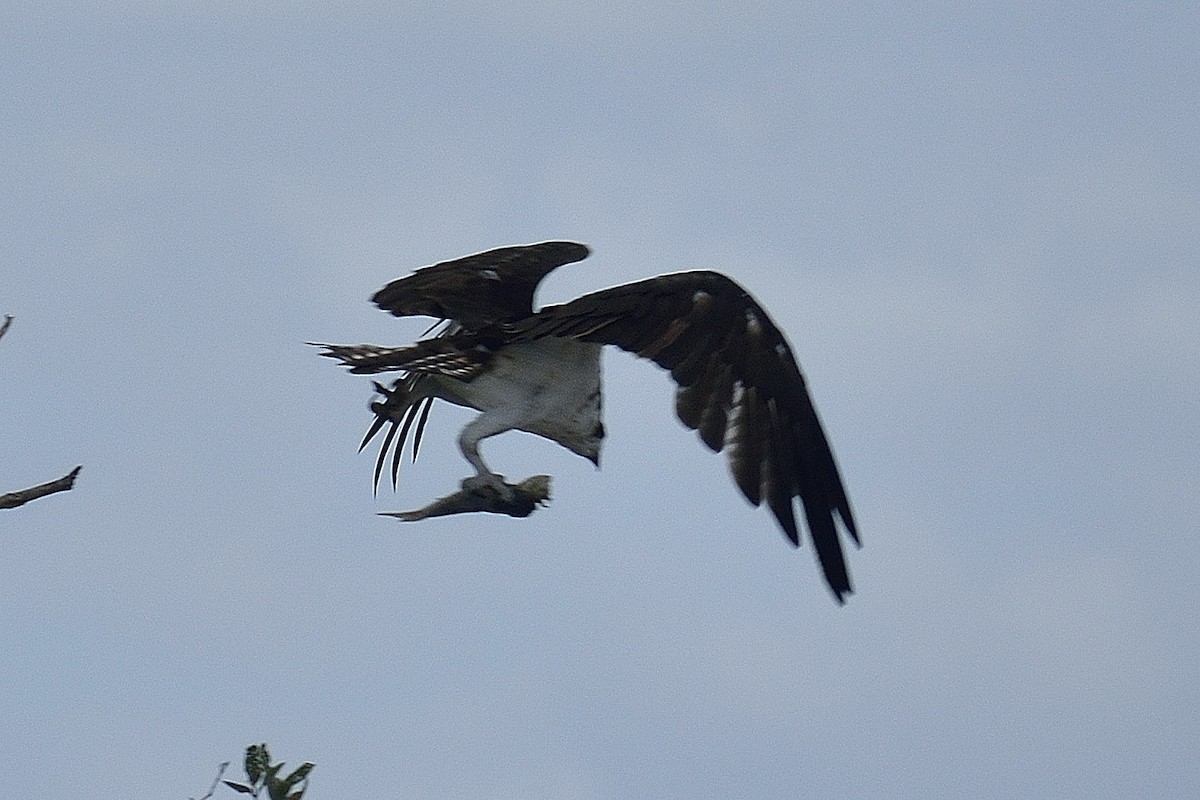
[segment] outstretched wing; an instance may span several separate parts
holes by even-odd
[[[792,544],[798,546],[800,540],[791,500],[799,496],[824,576],[839,602],[852,590],[834,517],[839,518],[856,545],[859,540],[849,503],[832,453],[801,374],[785,338],[760,305],[736,283],[717,272],[699,271],[662,276],[586,295],[569,303],[545,308],[536,315],[503,327],[516,339],[556,336],[614,345],[655,362],[669,370],[678,387],[675,409],[680,419],[714,451],[726,450],[733,478],[746,498],[757,507],[764,499]]]
[[[586,246],[574,242],[553,241],[534,244],[503,247],[418,269],[412,275],[390,282],[371,298],[378,307],[396,316],[427,316],[458,321],[467,330],[477,330],[490,324],[521,319],[532,313],[533,296],[538,284],[549,272],[562,265],[582,260],[590,253]]]

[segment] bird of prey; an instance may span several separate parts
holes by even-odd
[[[316,344],[355,373],[401,372],[390,388],[374,384],[383,399],[370,404],[376,416],[359,449],[390,423],[375,468],[376,485],[394,439],[392,478],[394,485],[404,442],[415,419],[414,459],[432,402],[438,398],[482,412],[462,429],[457,444],[477,473],[463,482],[463,490],[482,489],[511,494],[514,488],[488,467],[479,453],[480,440],[514,429],[541,435],[598,464],[602,439],[600,355],[603,345],[613,345],[665,367],[677,385],[675,405],[678,417],[712,452],[726,451],[733,479],[748,501],[758,507],[764,500],[793,547],[801,543],[792,500],[798,496],[824,577],[839,604],[852,590],[837,527],[838,519],[856,545],[860,539],[831,449],[787,341],[761,305],[733,280],[714,271],[693,271],[668,274],[588,294],[566,303],[534,310],[533,297],[540,280],[557,267],[584,259],[590,250],[578,242],[552,241],[500,248],[428,266],[386,285],[371,298],[375,305],[397,317],[426,316],[441,320],[437,334],[403,347]]]

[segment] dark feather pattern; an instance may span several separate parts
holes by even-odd
[[[358,448],[360,453],[385,425],[390,424],[376,460],[372,486],[377,490],[389,449],[398,436],[393,453],[393,459],[391,472],[393,489],[397,485],[400,460],[408,432],[422,405],[424,409],[413,440],[412,458],[415,462],[426,417],[433,398],[413,398],[412,389],[422,376],[412,375],[396,380],[390,389],[377,382],[374,385],[377,393],[383,396],[383,401],[373,401],[369,407],[376,416]]]
[[[730,421],[732,430],[729,439],[729,465],[735,481],[747,499],[756,506],[761,502],[761,491],[763,486],[764,457],[770,433],[766,428],[769,422],[763,406],[757,402],[757,387],[751,387],[744,390],[736,407],[734,418]]]
[[[487,369],[493,355],[492,349],[475,345],[475,337],[468,334],[441,335],[406,347],[380,347],[372,345],[335,345],[319,343],[308,343],[324,349],[320,355],[338,360],[354,374],[375,374],[391,371],[402,371],[415,374],[433,374],[450,376],[462,380],[469,380]]]
[[[559,241],[499,248],[422,268],[410,275],[387,284],[371,298],[379,308],[397,316],[425,316],[454,320],[471,332],[491,324],[524,318],[533,312],[533,296],[539,282],[550,272],[560,266],[581,260],[589,254],[588,248],[581,244]]]
[[[706,400],[706,405],[702,408],[700,420],[697,430],[701,439],[708,448],[714,452],[720,452],[724,444],[730,409],[730,398],[732,394],[733,380],[731,368],[727,363],[719,367],[717,380]]]
[[[697,271],[663,276],[593,293],[503,326],[514,342],[550,335],[612,345],[650,359],[670,371],[677,384],[676,411],[683,424],[698,431],[702,441],[713,451],[726,450],[733,479],[751,504],[766,502],[789,541],[798,546],[800,539],[792,503],[799,496],[824,576],[839,602],[852,591],[835,520],[839,519],[854,542],[859,543],[856,525],[834,459],[801,374],[784,337],[759,303],[733,281],[717,272]]]

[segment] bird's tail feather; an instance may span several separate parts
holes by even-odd
[[[374,374],[388,371],[405,370],[407,365],[420,351],[415,347],[386,347],[368,344],[352,345],[343,345],[309,342],[309,344],[323,349],[320,355],[337,360],[355,374]]]
[[[443,333],[434,338],[420,341],[413,345],[402,347],[387,347],[367,344],[355,345],[341,345],[318,343],[308,343],[322,349],[320,355],[337,360],[353,373],[370,374],[391,371],[441,375],[468,382],[485,370],[493,355],[491,350]]]

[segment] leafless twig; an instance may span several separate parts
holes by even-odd
[[[0,495],[0,509],[16,508],[29,502],[47,495],[72,489],[76,478],[82,467],[77,465],[71,472],[59,479],[22,490]],[[12,315],[6,314],[3,322],[0,326],[0,339],[6,334],[14,319]]]
[[[81,465],[76,467],[67,474],[58,479],[26,489],[5,494],[0,496],[0,509],[16,508],[29,502],[47,495],[72,489],[76,478],[81,469]]]
[[[208,800],[214,795],[215,791],[219,784],[224,773],[230,765],[230,761],[224,761],[219,764],[218,772],[210,788],[206,794],[197,799],[193,798],[189,798],[189,800]]]

